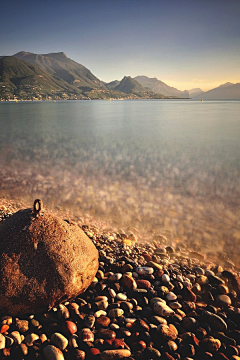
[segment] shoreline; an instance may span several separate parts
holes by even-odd
[[[57,305],[47,312],[16,317],[6,314],[1,314],[0,359],[73,360],[111,360],[116,359],[143,360],[148,359],[179,360],[190,359],[201,360],[211,358],[233,360],[239,360],[240,350],[240,274],[233,269],[222,266],[217,262],[212,261],[203,254],[177,244],[169,245],[168,240],[165,236],[149,243],[141,241],[141,236],[119,230],[107,229],[106,224],[89,219],[77,219],[79,225],[99,250],[99,268],[92,283],[86,291],[75,298]],[[4,199],[0,199],[0,223],[14,212],[27,206],[22,202]],[[59,214],[65,218],[65,213]],[[85,224],[89,220],[89,225]]]

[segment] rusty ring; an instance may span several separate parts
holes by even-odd
[[[43,204],[42,200],[38,199],[37,198],[34,202],[33,207],[34,214],[37,215],[40,213],[43,208]]]

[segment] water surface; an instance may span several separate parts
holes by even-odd
[[[184,100],[174,101],[164,100],[132,101],[73,101],[0,103],[0,188],[2,196],[25,199],[31,202],[34,198],[41,197],[48,206],[68,208],[80,214],[86,212],[95,217],[106,220],[112,224],[125,229],[135,227],[136,231],[157,235],[164,234],[172,239],[190,242],[197,249],[204,248],[224,250],[234,249],[240,240],[239,210],[240,200],[239,176],[240,172],[240,101],[207,101],[203,102]]]

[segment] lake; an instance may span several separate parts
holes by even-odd
[[[0,194],[9,198],[27,200],[31,205],[35,198],[39,197],[50,207],[60,209],[69,209],[80,216],[86,213],[95,218],[104,220],[113,226],[127,230],[134,228],[143,237],[165,235],[171,241],[177,241],[190,244],[196,251],[204,248],[208,251],[226,251],[236,258],[240,255],[236,247],[240,240],[240,101],[145,100],[131,100],[127,101],[77,101],[0,103]]]

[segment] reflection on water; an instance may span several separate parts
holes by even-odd
[[[76,213],[87,213],[119,227],[135,227],[144,234],[164,234],[173,239],[190,242],[196,250],[204,247],[207,251],[216,250],[234,252],[235,261],[240,256],[235,247],[240,241],[239,207],[240,199],[239,177],[240,173],[240,118],[240,102],[148,101],[67,101],[69,102],[0,103],[0,185],[1,195],[29,200],[31,204],[33,198],[41,197],[48,206],[69,208]]]

